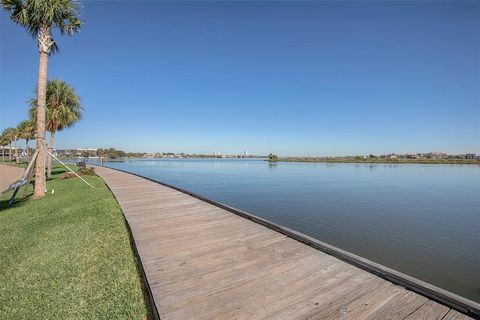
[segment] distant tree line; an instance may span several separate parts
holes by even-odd
[[[145,153],[131,152],[126,152],[122,150],[118,150],[114,148],[110,148],[106,149],[101,148],[97,150],[97,156],[106,158],[111,159],[115,159],[127,157],[142,157],[146,154]]]

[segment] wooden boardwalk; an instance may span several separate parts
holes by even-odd
[[[461,313],[327,254],[259,224],[221,208],[171,188],[137,176],[102,167],[96,167],[96,171],[105,181],[116,197],[128,221],[156,308],[161,319],[379,319],[471,319]]]

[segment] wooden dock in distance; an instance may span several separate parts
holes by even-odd
[[[105,181],[119,202],[131,230],[157,315],[162,319],[382,319],[471,319],[465,315],[447,306],[391,282],[331,255],[320,251],[290,237],[220,207],[166,186],[138,176],[103,167],[95,167],[96,171]],[[472,302],[474,310],[478,305]]]

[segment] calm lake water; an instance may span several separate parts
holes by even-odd
[[[273,165],[261,160],[204,160],[192,159],[162,160],[130,160],[123,162],[105,162],[107,166],[133,172],[177,186],[238,208],[309,235],[320,240],[423,280],[473,300],[480,302],[480,166],[476,165],[360,164],[294,163],[278,163]]]

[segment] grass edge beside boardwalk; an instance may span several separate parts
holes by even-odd
[[[11,208],[6,209],[6,203],[12,192],[0,197],[0,291],[0,319],[56,318],[85,319],[109,318],[114,319],[146,319],[151,317],[145,285],[142,281],[141,268],[134,253],[132,238],[121,210],[116,200],[101,178],[96,176],[82,176],[96,188],[92,189],[77,178],[60,180],[59,176],[65,171],[61,166],[54,166],[53,178],[47,182],[48,192],[44,198],[33,201],[19,201]]]

